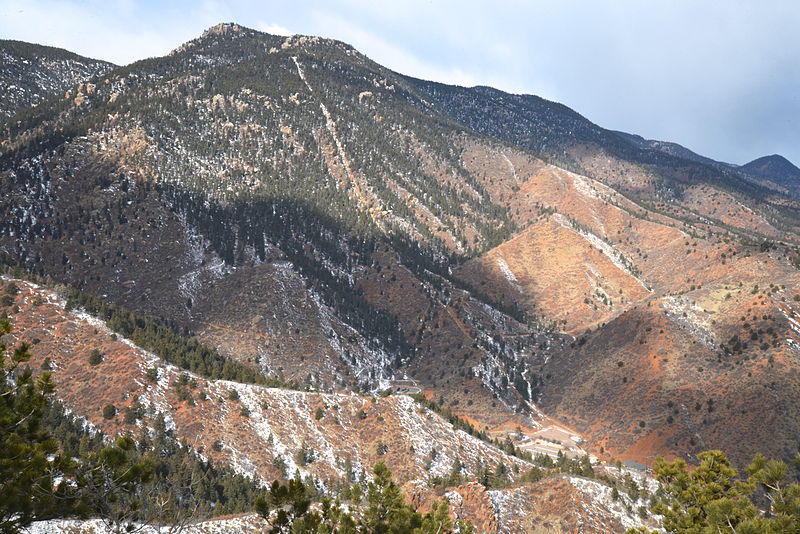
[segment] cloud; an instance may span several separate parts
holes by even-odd
[[[338,16],[327,12],[317,11],[313,15],[316,25],[327,29],[327,36],[347,42],[379,64],[403,74],[412,75],[416,77],[459,85],[470,86],[478,84],[477,78],[468,72],[457,67],[445,67],[423,59],[395,44]]]
[[[4,37],[60,47],[86,56],[110,61],[122,65],[144,58],[164,55],[180,44],[197,36],[204,29],[218,21],[205,8],[197,9],[182,17],[171,14],[168,18],[150,17],[142,5],[129,0],[93,0],[78,3],[62,0],[0,0],[0,13],[8,14],[0,19],[0,32]]]
[[[255,29],[267,33],[274,35],[283,36],[290,36],[295,33],[286,28],[280,25],[272,23],[272,24],[262,22],[255,25]]]

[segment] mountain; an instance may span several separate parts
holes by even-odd
[[[45,100],[57,95],[61,95],[69,88],[81,82],[87,82],[113,69],[113,64],[80,56],[62,49],[10,40],[0,40],[0,92],[3,96],[0,106],[0,122],[20,111],[40,104]]]
[[[445,496],[451,503],[455,517],[471,521],[477,532],[489,534],[524,534],[532,532],[538,534],[557,534],[565,532],[582,532],[589,534],[621,533],[645,523],[637,514],[626,509],[624,504],[613,500],[610,496],[611,489],[597,482],[573,476],[559,476],[509,490],[485,491],[478,483],[470,483],[451,489]],[[264,519],[254,514],[222,517],[188,525],[182,530],[190,534],[233,534],[244,531],[260,531],[269,527]],[[27,531],[37,534],[67,534],[78,531],[88,534],[100,534],[107,531],[101,520],[53,520],[34,523]],[[415,487],[411,498],[426,512],[437,496]]]
[[[138,311],[174,320],[217,348],[268,372],[327,388],[357,382],[368,388],[408,374],[459,404],[473,406],[495,424],[522,410],[535,385],[522,376],[522,347],[493,343],[489,332],[520,334],[525,346],[563,344],[563,336],[524,324],[524,314],[508,309],[514,318],[483,302],[450,273],[450,262],[500,243],[515,231],[509,217],[468,173],[449,139],[478,139],[446,118],[427,115],[411,88],[386,79],[393,75],[342,43],[312,38],[279,38],[232,25],[221,25],[163,58],[147,60],[114,71],[90,95],[76,87],[72,98],[55,101],[25,122],[7,124],[3,184],[10,193],[4,202],[5,248],[12,260]],[[450,377],[450,358],[464,363],[460,376]],[[485,151],[494,150],[492,141],[481,138],[476,146]],[[57,151],[41,161],[35,156],[47,146]],[[481,366],[481,377],[463,369]]]
[[[796,194],[798,190],[798,183],[800,183],[800,169],[782,156],[776,154],[759,158],[739,167],[739,170],[771,181],[775,183],[788,188]]]
[[[312,441],[325,457],[306,471],[321,478],[341,477],[340,456],[376,462],[378,445],[387,445],[390,467],[405,479],[422,477],[430,444],[441,442],[457,449],[445,463],[460,460],[473,475],[482,456],[511,466],[517,459],[461,435],[402,396],[361,397],[383,391],[412,391],[490,435],[537,452],[559,449],[651,465],[657,455],[692,459],[705,448],[724,448],[741,467],[757,452],[786,459],[793,457],[800,428],[797,318],[800,206],[784,187],[669,144],[603,129],[562,104],[485,87],[465,88],[418,80],[387,70],[342,42],[306,36],[278,37],[223,23],[168,54],[107,71],[94,83],[75,82],[61,94],[0,123],[0,250],[5,261],[134,312],[218,353],[227,380],[252,373],[308,391],[271,390],[201,375],[189,377],[222,401],[187,404],[185,388],[143,386],[144,367],[157,364],[174,383],[185,372],[140,355],[126,355],[106,378],[82,362],[74,363],[63,398],[112,433],[119,429],[98,419],[99,407],[77,404],[88,395],[78,377],[97,386],[116,379],[106,401],[138,395],[159,404],[188,435],[201,432],[205,452],[217,440],[251,449],[220,450],[219,459],[268,479],[280,473],[270,462],[277,452],[289,457]],[[241,419],[224,393],[235,389],[252,417]],[[261,430],[269,427],[284,448],[271,449]],[[125,347],[91,337],[85,342],[119,352]],[[76,351],[71,345],[52,348],[54,355]],[[280,419],[262,406],[281,405]],[[335,404],[349,414],[333,417]],[[100,307],[88,299],[78,306]]]
[[[731,167],[731,165],[719,162],[696,153],[685,147],[677,143],[646,139],[638,135],[619,131],[613,132],[627,141],[636,146],[643,149],[656,150],[678,157],[682,159],[694,161],[714,166]]]

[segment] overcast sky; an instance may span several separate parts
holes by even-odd
[[[565,104],[604,127],[636,133],[650,138],[677,142],[704,155],[739,165],[766,154],[780,153],[800,166],[800,0],[614,0],[602,1],[536,0],[451,1],[415,0],[265,0],[257,1],[175,0],[0,0],[0,38],[17,39],[65,48],[84,55],[124,64],[147,57],[160,56],[218,22],[233,22],[272,33],[319,35],[346,41],[377,62],[405,74],[459,85],[490,85],[510,92],[536,94]]]

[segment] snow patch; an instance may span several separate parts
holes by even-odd
[[[498,256],[497,261],[498,266],[505,277],[508,281],[514,284],[518,283],[518,280],[510,268],[505,260],[502,256]]]

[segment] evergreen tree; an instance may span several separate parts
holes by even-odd
[[[151,481],[155,473],[156,463],[152,458],[142,458],[137,452],[134,440],[127,436],[117,438],[113,446],[107,447],[84,458],[77,479],[80,495],[76,508],[79,514],[84,516],[101,517],[109,528],[115,532],[131,532],[134,528],[134,522],[145,523],[151,518],[152,505],[156,503],[153,492],[145,490],[153,488],[146,484]]]
[[[373,469],[374,480],[368,484],[367,501],[367,508],[364,513],[360,530],[365,533],[376,534],[392,534],[409,533],[421,526],[421,516],[406,504],[398,486],[392,481],[390,471],[383,462],[378,462]]]
[[[662,516],[663,529],[668,533],[681,534],[733,533],[738,534],[795,534],[800,532],[800,484],[787,482],[786,477],[787,466],[782,462],[772,460],[768,461],[759,454],[747,469],[747,480],[737,480],[737,471],[721,451],[713,450],[699,454],[700,465],[690,472],[681,458],[670,463],[658,458],[655,468],[655,474],[661,485],[660,496],[652,510]],[[769,505],[762,513],[756,504],[761,494]],[[651,532],[642,528],[628,530],[628,534],[641,534]]]
[[[70,460],[57,455],[59,444],[47,434],[42,427],[43,412],[47,403],[47,397],[54,389],[49,372],[43,372],[37,380],[29,367],[20,368],[31,356],[27,344],[20,344],[8,358],[6,344],[0,343],[0,532],[7,534],[15,533],[36,519],[51,517],[58,508],[58,499],[66,491],[64,483],[54,487],[55,477],[72,468]],[[0,324],[0,337],[11,332],[9,321],[4,319]]]
[[[469,521],[459,520],[454,523],[449,514],[449,504],[445,501],[441,501],[433,504],[431,511],[423,518],[422,525],[414,531],[414,534],[446,534],[454,532],[456,526],[458,534],[472,534],[474,531],[474,525]]]

